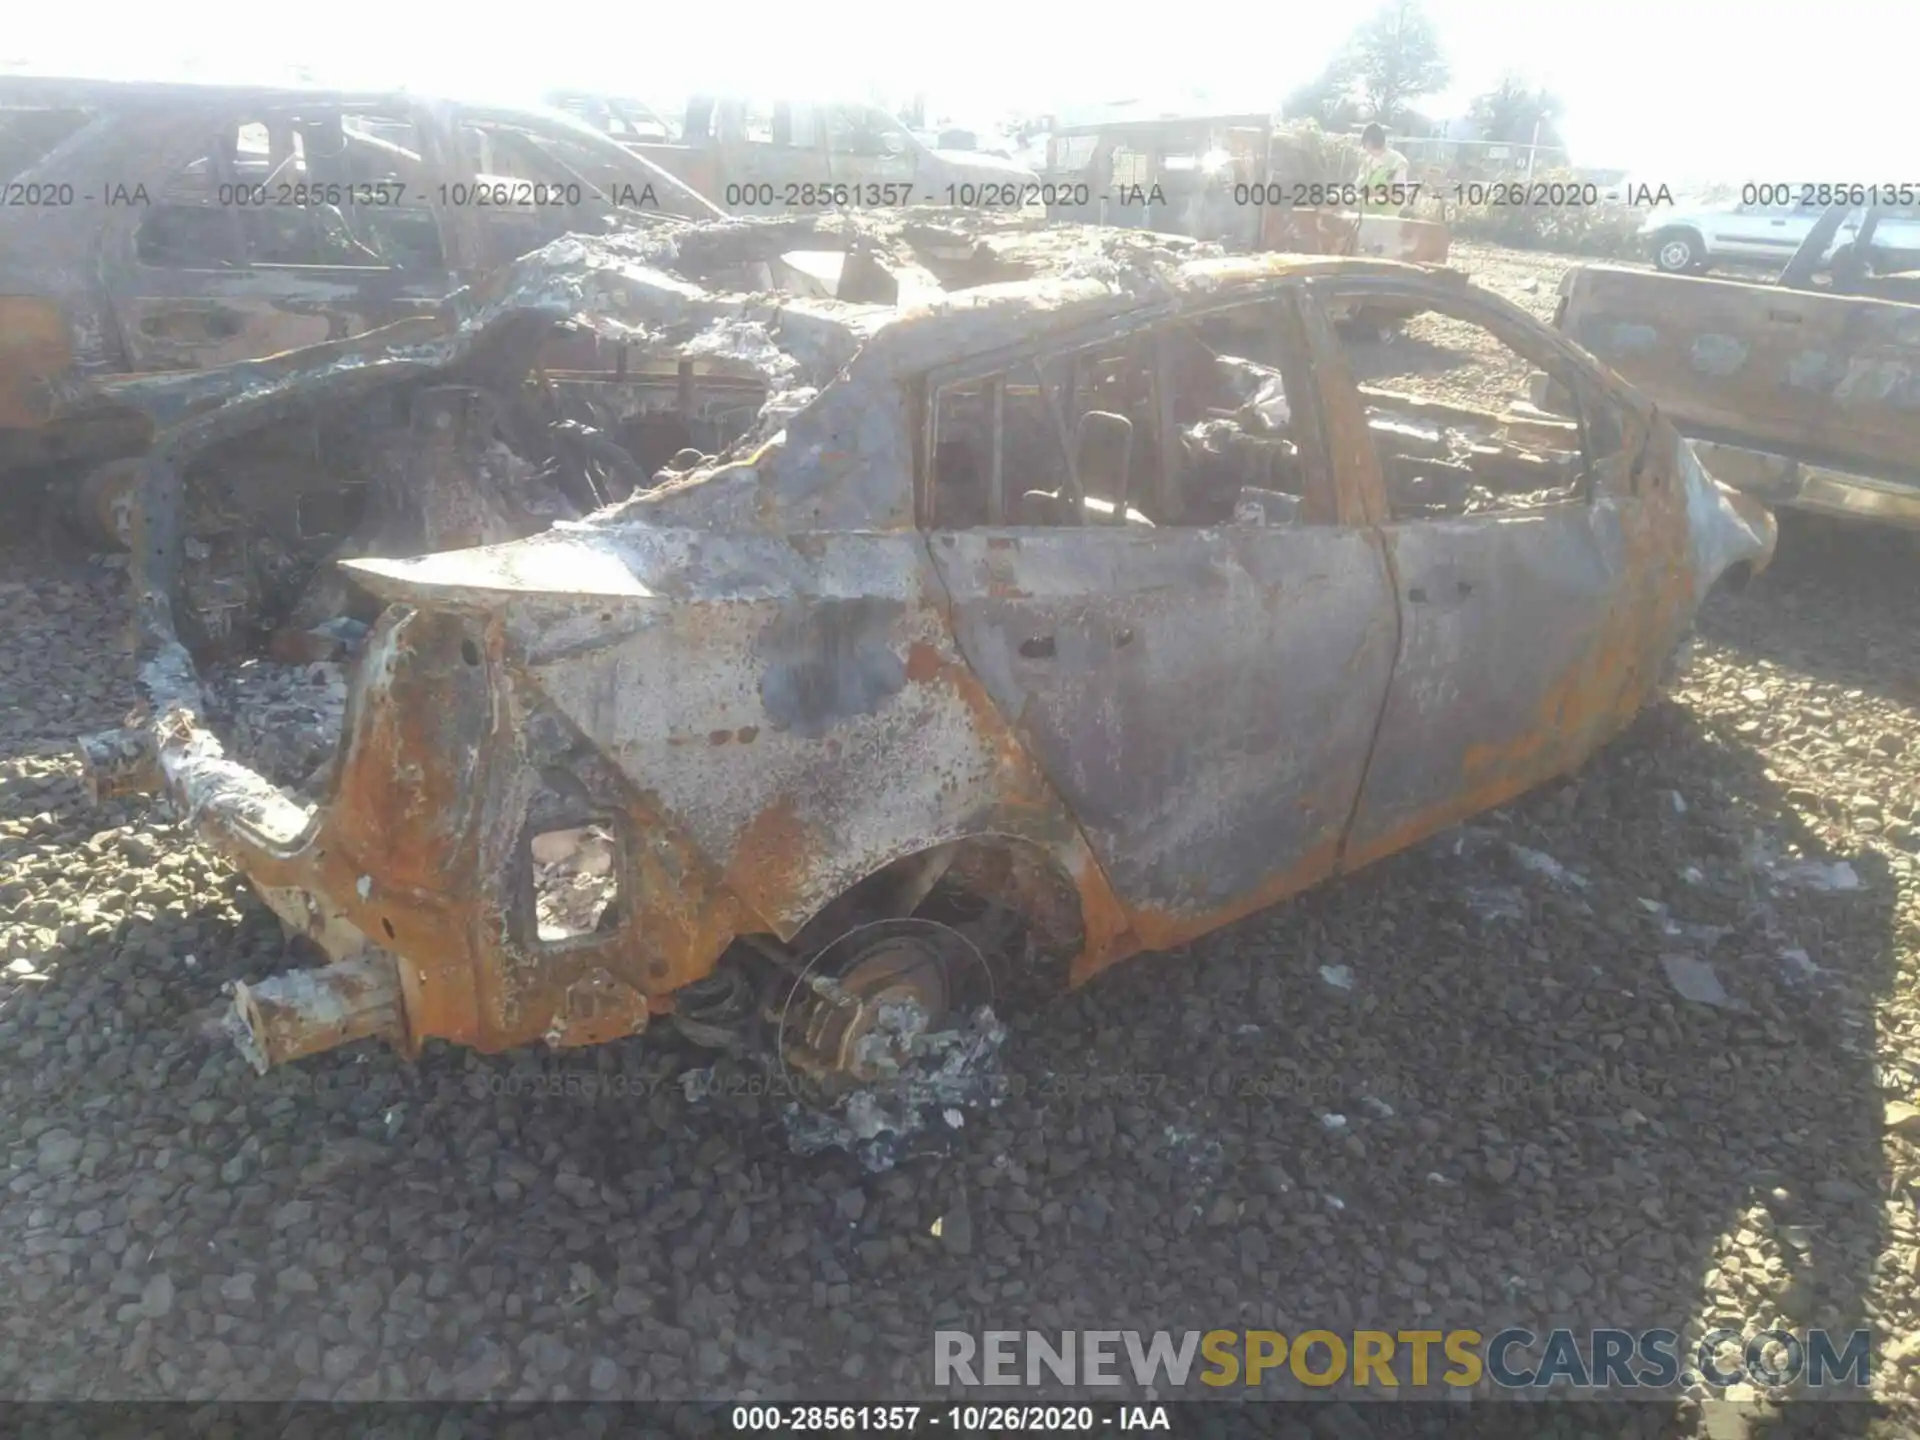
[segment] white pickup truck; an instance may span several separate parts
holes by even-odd
[[[1733,204],[1689,210],[1656,210],[1643,226],[1656,268],[1669,273],[1703,273],[1716,263],[1728,261],[1784,264],[1797,250],[1827,207],[1822,204],[1798,205]],[[1885,210],[1876,233],[1876,243],[1894,250],[1920,250],[1920,210]],[[1832,248],[1850,243],[1859,225],[1858,211],[1843,224]]]

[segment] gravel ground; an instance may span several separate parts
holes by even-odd
[[[0,1122],[0,1393],[23,1397],[494,1398],[927,1395],[934,1328],[1475,1326],[1872,1326],[1882,1391],[1920,1397],[1920,1111],[1920,905],[1920,566],[1895,545],[1794,527],[1774,572],[1709,606],[1691,677],[1581,773],[1440,841],[1012,1020],[1013,1096],[883,1177],[864,1176],[845,1155],[794,1158],[769,1100],[744,1075],[681,1083],[707,1055],[635,1041],[561,1059],[431,1050],[414,1068],[367,1046],[257,1077],[208,1030],[225,982],[282,968],[282,942],[269,912],[147,800],[89,809],[67,749],[76,733],[116,723],[135,697],[120,647],[127,609],[121,574],[20,542],[0,561]],[[1548,312],[1560,263],[1461,246],[1460,262],[1540,313]]]

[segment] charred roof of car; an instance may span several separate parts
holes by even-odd
[[[108,382],[101,393],[145,413],[156,431],[150,460],[177,475],[217,448],[305,420],[354,431],[356,407],[386,402],[395,390],[452,384],[511,394],[537,375],[552,337],[563,332],[618,354],[619,380],[746,385],[759,409],[725,444],[577,523],[589,526],[644,524],[765,533],[912,528],[915,439],[902,383],[960,361],[991,369],[1114,327],[1255,300],[1302,275],[1433,277],[1434,270],[1392,261],[1278,254],[1226,255],[1218,246],[1169,235],[963,212],[687,222],[604,237],[566,236],[450,296],[438,314],[275,356],[211,369]],[[854,288],[881,301],[774,289],[772,268],[806,252],[837,254],[864,276]]]
[[[569,324],[626,347],[631,357],[702,361],[713,371],[759,378],[769,386],[765,420],[740,446],[753,449],[856,358],[892,376],[974,353],[1031,343],[1051,333],[1127,311],[1243,296],[1295,276],[1330,272],[1399,275],[1454,273],[1384,260],[1277,254],[1227,255],[1216,245],[1153,232],[1050,223],[953,210],[910,214],[666,222],[645,231],[558,240],[448,297],[438,313],[279,355],[197,371],[141,376],[99,384],[101,396],[150,415],[161,447],[181,458],[300,407],[349,402],[380,387],[430,375],[527,373],[537,341],[555,325]],[[844,299],[752,284],[752,269],[811,251],[872,258],[892,293],[882,300]]]

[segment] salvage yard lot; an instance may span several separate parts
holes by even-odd
[[[890,1398],[930,1392],[933,1329],[1426,1327],[1871,1327],[1884,1391],[1919,1395],[1920,1277],[1920,1098],[1920,762],[1920,568],[1894,538],[1788,527],[1773,573],[1708,605],[1691,677],[1580,774],[1428,846],[1012,1019],[1012,1096],[878,1178],[838,1154],[803,1161],[787,1151],[772,1098],[742,1075],[682,1081],[711,1058],[653,1038],[569,1054],[486,1057],[436,1046],[415,1069],[368,1046],[256,1075],[208,1025],[226,982],[282,968],[278,923],[241,883],[142,800],[88,808],[69,752],[73,736],[116,724],[133,700],[121,574],[19,541],[0,565],[0,772],[0,1027],[0,1386],[31,1396],[658,1397],[815,1394]],[[1565,262],[1457,244],[1454,262],[1544,320]],[[1411,333],[1382,345],[1370,378],[1396,373],[1390,357],[1444,368],[1447,337]],[[1709,972],[1724,1004],[1684,997]]]

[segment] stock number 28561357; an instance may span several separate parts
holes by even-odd
[[[1049,1433],[1093,1431],[1099,1422],[1092,1405],[955,1405],[941,1409],[915,1405],[736,1405],[730,1414],[733,1432],[795,1432],[860,1431],[913,1433],[926,1426],[924,1433],[961,1432],[1018,1432]]]
[[[1812,208],[1841,204],[1853,206],[1913,207],[1920,199],[1920,185],[1913,182],[1760,182],[1743,185],[1740,202],[1745,205]]]
[[[931,1415],[925,1407],[917,1405],[735,1405],[731,1413],[731,1429],[735,1432],[768,1432],[781,1433],[861,1430],[866,1431],[912,1433],[918,1428],[924,1415]]]
[[[905,206],[913,203],[914,186],[909,182],[854,181],[840,182],[762,182],[731,182],[723,187],[722,204],[728,209],[751,208],[759,209],[780,208],[808,209]]]
[[[579,1099],[598,1100],[647,1099],[659,1091],[662,1082],[655,1077],[619,1073],[607,1074],[574,1069],[531,1073],[488,1073],[475,1089],[494,1097],[533,1099]]]

